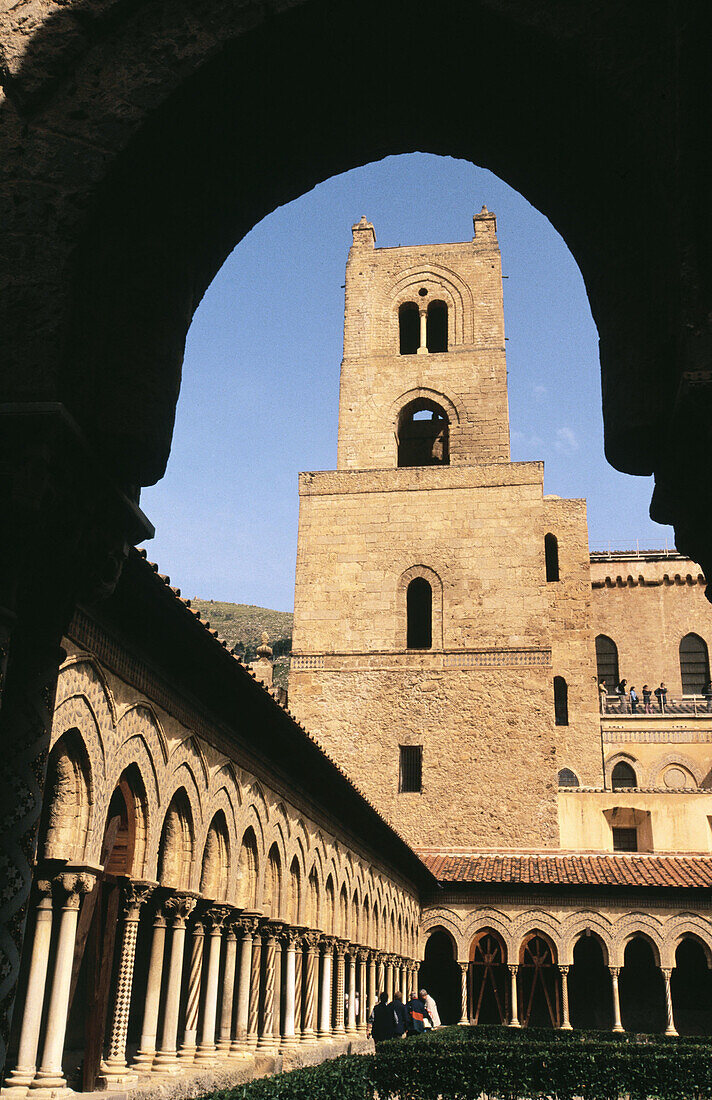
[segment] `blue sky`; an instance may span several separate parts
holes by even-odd
[[[463,161],[421,153],[389,158],[333,178],[264,219],[237,246],[211,284],[189,330],[172,451],[165,479],[142,494],[142,506],[157,528],[147,552],[187,595],[292,610],[298,509],[297,472],[335,467],[339,373],[342,350],[344,271],[353,225],[363,213],[374,223],[378,246],[470,240],[473,214],[485,203],[496,215],[503,262],[512,459],[545,461],[545,491],[567,497],[587,497],[591,548],[673,547],[672,530],[653,523],[647,515],[653,480],[619,474],[604,460],[597,338],[579,269],[562,239],[543,215],[493,174]]]

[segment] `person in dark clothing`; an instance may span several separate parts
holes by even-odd
[[[394,1019],[395,1035],[401,1037],[405,1035],[410,1025],[410,1020],[408,1011],[403,1003],[401,991],[394,992],[394,998],[389,1007],[392,1010]]]
[[[410,1025],[408,1031],[408,1035],[415,1035],[423,1033],[425,1029],[425,1019],[429,1019],[432,1027],[432,1019],[424,1002],[414,990],[409,1000],[405,1006],[410,1018]]]
[[[388,1004],[386,992],[382,992],[377,1003],[374,1007],[372,1013],[371,1035],[376,1044],[395,1037],[396,1033],[393,1006]]]
[[[660,712],[664,713],[666,709],[667,697],[667,689],[663,681],[661,682],[659,687],[655,689],[654,693],[658,701]]]

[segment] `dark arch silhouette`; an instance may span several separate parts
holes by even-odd
[[[611,774],[611,784],[614,789],[632,788],[637,786],[637,778],[635,770],[630,764],[625,761],[619,761],[614,767]]]
[[[553,681],[554,693],[554,702],[555,724],[559,726],[565,726],[569,724],[568,703],[568,685],[566,679],[560,676],[555,676]]]
[[[401,355],[416,354],[420,341],[420,319],[418,305],[414,302],[405,302],[399,308],[398,316],[399,320],[399,349]]]
[[[450,461],[449,427],[449,419],[444,409],[435,401],[421,397],[407,403],[399,414],[397,434],[398,446],[398,467],[407,467],[431,465],[448,465]]]
[[[461,977],[451,938],[443,928],[437,928],[431,932],[426,943],[424,957],[419,973],[419,985],[426,990],[434,997],[442,1024],[454,1024],[459,1021],[461,1009]]]
[[[429,649],[432,645],[432,588],[429,582],[423,577],[415,577],[409,583],[406,595],[407,619],[407,649]]]
[[[430,302],[427,308],[426,329],[426,342],[428,352],[435,353],[446,352],[448,348],[448,307],[444,301],[436,299]]]
[[[684,695],[702,694],[710,681],[709,657],[707,645],[703,639],[695,633],[689,633],[682,638],[679,647],[679,654],[682,691]]]
[[[558,773],[558,787],[577,787],[581,785],[578,777],[575,772],[568,768],[561,768]]]
[[[544,537],[546,582],[554,582],[560,580],[558,541],[555,535],[548,533]]]

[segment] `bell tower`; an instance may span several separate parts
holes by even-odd
[[[394,466],[455,465],[509,461],[509,434],[501,270],[495,215],[484,209],[474,217],[474,236],[471,242],[412,247],[376,248],[374,227],[364,218],[352,228],[353,240],[346,266],[344,352],[341,373],[337,467],[341,469],[386,469]]]
[[[558,840],[556,781],[558,752],[573,734],[583,783],[600,780],[597,698],[581,671],[593,657],[592,640],[582,634],[577,668],[565,667],[573,648],[562,643],[572,621],[585,623],[590,591],[585,503],[543,498],[543,464],[510,462],[501,270],[495,216],[484,208],[474,219],[474,238],[468,242],[377,249],[374,227],[364,218],[355,226],[346,269],[344,351],[341,372],[337,470],[301,474],[293,646],[289,692],[290,708],[381,812],[412,844],[555,848]],[[559,533],[560,582],[548,584],[544,538]],[[557,681],[569,676],[567,727],[556,725],[554,670]]]

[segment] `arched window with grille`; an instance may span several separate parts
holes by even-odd
[[[555,676],[553,681],[554,689],[554,701],[555,723],[558,726],[565,726],[569,724],[568,709],[568,686],[566,680],[560,676]]]
[[[637,777],[634,769],[631,764],[624,761],[619,761],[614,767],[611,774],[611,785],[615,789],[633,788],[637,786]]]
[[[569,787],[580,787],[580,782],[578,776],[570,768],[561,768],[558,773],[558,785],[560,788]]]
[[[419,306],[414,302],[405,302],[400,307],[398,312],[399,320],[399,346],[401,355],[417,353],[420,342],[420,329]]]
[[[428,649],[432,647],[432,588],[429,582],[423,577],[415,577],[409,583],[406,595],[407,621],[407,649]]]
[[[695,633],[689,633],[682,638],[679,648],[680,669],[683,695],[703,694],[710,678],[708,649],[704,640]]]
[[[547,533],[544,538],[545,558],[546,582],[555,582],[560,580],[558,540],[552,533]]]
[[[613,692],[619,681],[619,674],[618,651],[615,642],[608,636],[602,634],[597,636],[595,640],[597,672],[598,680],[604,682],[609,693]]]

